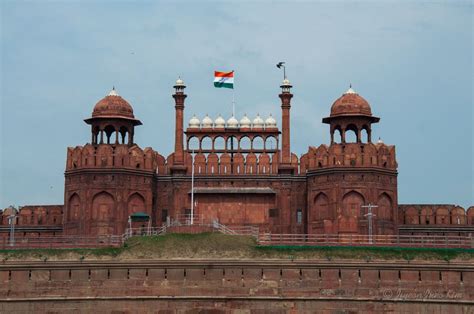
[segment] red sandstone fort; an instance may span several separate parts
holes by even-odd
[[[175,151],[166,157],[149,147],[143,149],[134,143],[135,128],[143,124],[134,115],[132,106],[114,90],[96,104],[90,118],[84,119],[91,129],[91,141],[84,146],[68,147],[65,176],[64,205],[23,206],[18,213],[12,208],[4,209],[0,224],[1,235],[8,236],[8,216],[15,214],[15,231],[18,236],[33,237],[68,235],[94,236],[123,234],[129,225],[129,217],[135,214],[146,215],[153,226],[159,226],[172,219],[190,216],[192,207],[194,216],[207,221],[216,220],[227,226],[252,225],[265,232],[279,233],[364,235],[368,233],[367,204],[374,204],[373,235],[413,234],[444,235],[465,235],[474,232],[474,206],[467,209],[451,204],[399,204],[397,192],[397,164],[394,146],[372,140],[372,124],[380,122],[366,100],[350,88],[332,104],[329,115],[321,121],[329,125],[330,145],[311,146],[299,159],[291,150],[290,135],[291,83],[286,79],[282,82],[280,95],[282,115],[281,127],[271,115],[265,120],[259,116],[252,120],[245,116],[239,121],[233,116],[226,121],[221,115],[214,120],[207,116],[201,120],[194,116],[184,130],[185,84],[180,78],[175,85]],[[348,132],[355,134],[355,142],[346,141]]]

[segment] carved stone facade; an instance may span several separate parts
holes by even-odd
[[[160,226],[169,219],[190,215],[192,207],[195,215],[207,221],[217,220],[226,225],[252,225],[260,227],[260,231],[277,233],[368,234],[368,204],[377,205],[372,209],[374,234],[397,234],[400,226],[423,224],[427,225],[474,224],[474,212],[472,207],[467,214],[461,207],[426,205],[398,205],[397,184],[397,165],[394,146],[372,141],[372,124],[379,122],[380,118],[373,116],[369,103],[351,88],[333,103],[329,117],[322,120],[329,125],[330,145],[311,146],[300,159],[290,149],[290,133],[291,85],[286,78],[281,87],[282,130],[272,117],[264,120],[258,116],[252,121],[246,116],[239,121],[234,116],[226,121],[220,116],[214,121],[207,116],[201,121],[194,116],[186,129],[183,121],[186,95],[184,81],[178,80],[175,86],[175,151],[166,157],[149,147],[143,149],[134,143],[135,127],[142,124],[134,115],[132,106],[113,90],[95,105],[91,118],[84,121],[91,126],[91,142],[83,146],[70,147],[67,151],[64,206],[60,205],[50,211],[47,221],[67,235],[91,235],[122,234],[130,224],[129,217],[138,213],[150,216],[152,226]],[[22,207],[18,226],[40,225],[40,209]],[[194,205],[191,201],[192,180],[194,184]],[[5,213],[1,224],[8,224]]]

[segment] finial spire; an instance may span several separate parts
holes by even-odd
[[[112,89],[109,93],[108,96],[119,96],[116,90],[115,91],[115,87],[114,85]]]

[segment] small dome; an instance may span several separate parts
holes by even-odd
[[[202,123],[202,127],[205,128],[212,128],[213,126],[213,120],[206,114],[207,115],[203,118]]]
[[[221,115],[219,115],[214,122],[215,124],[215,128],[224,128],[225,126],[225,121]]]
[[[275,128],[277,126],[277,122],[276,121],[272,116],[271,113],[270,115],[265,121],[265,126],[268,128]]]
[[[176,81],[175,86],[185,86],[184,81],[179,77]]]
[[[378,138],[377,144],[384,144],[384,143],[380,137],[379,136],[379,140]]]
[[[230,128],[238,128],[238,120],[233,116],[227,120],[227,127]]]
[[[199,128],[200,126],[200,121],[194,114],[193,116],[189,121],[189,128]]]
[[[282,81],[282,86],[291,86],[291,85],[290,81],[286,78]]]
[[[351,87],[339,98],[334,102],[331,108],[331,117],[336,116],[353,115],[357,115],[372,116],[371,108],[368,102],[362,97],[354,91]]]
[[[240,121],[240,127],[243,128],[250,128],[251,126],[251,120],[247,117],[246,113],[243,118]]]
[[[259,115],[258,113],[257,116],[253,121],[253,127],[256,128],[263,128],[264,124],[264,121],[263,120]]]
[[[95,118],[106,117],[125,118],[129,118],[134,119],[133,109],[129,103],[118,94],[114,87],[108,95],[99,101],[95,106],[93,110],[92,117]]]

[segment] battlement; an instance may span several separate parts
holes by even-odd
[[[474,206],[469,207],[467,210],[460,206],[452,204],[404,204],[399,206],[399,223],[409,225],[474,225]]]
[[[318,147],[311,146],[306,154],[303,155],[300,160],[300,172],[305,173],[311,170],[316,170],[328,167],[363,167],[380,168],[392,170],[396,170],[398,166],[395,155],[395,146],[391,145],[386,145],[382,143],[372,144],[374,143],[352,143],[338,144],[334,143],[329,146],[323,144]]]
[[[137,145],[132,146],[122,145],[109,145],[105,144],[95,145],[87,144],[84,146],[68,147],[67,154],[66,171],[68,171],[85,168],[125,168],[156,171],[157,167],[164,166],[165,162],[165,158],[151,148],[148,147],[143,150]]]

